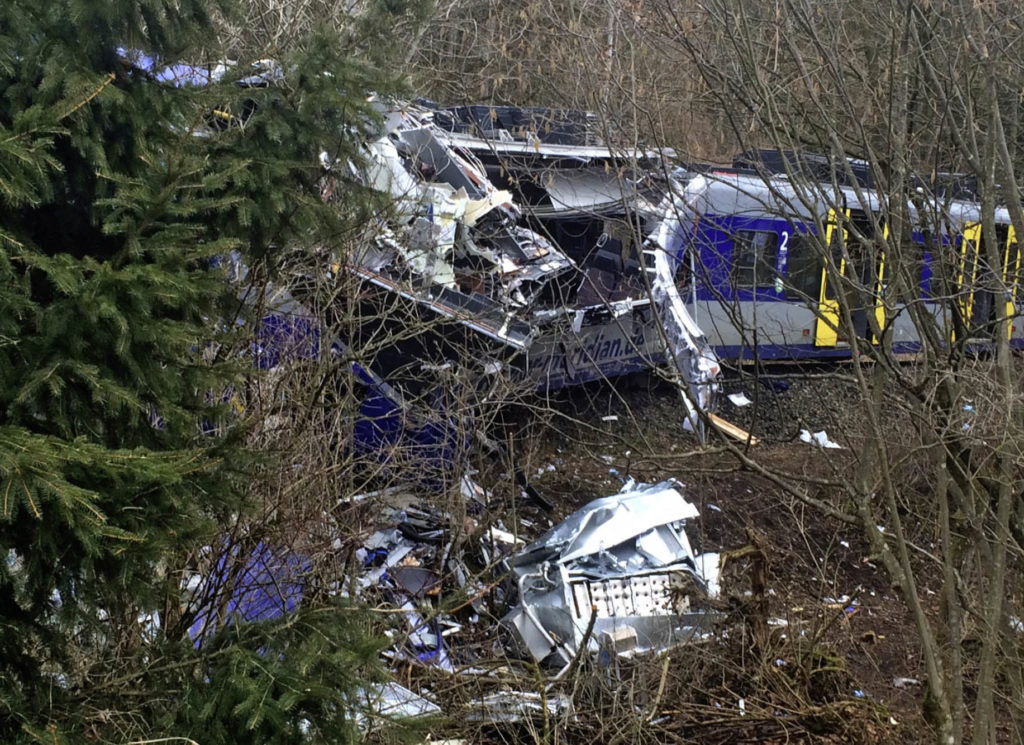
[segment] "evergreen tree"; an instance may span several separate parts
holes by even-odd
[[[321,34],[279,59],[284,73],[258,88],[237,85],[252,69],[243,58],[216,85],[176,86],[138,64],[135,49],[162,65],[176,61],[215,62],[206,50],[217,49],[208,0],[6,0],[0,7],[0,742],[129,740],[165,736],[188,736],[202,743],[338,741],[354,733],[346,702],[377,649],[352,613],[326,599],[268,621],[227,626],[197,645],[188,633],[193,619],[181,613],[182,560],[190,551],[215,542],[246,511],[244,482],[250,458],[220,399],[252,369],[244,359],[215,351],[246,311],[219,258],[236,251],[255,274],[272,275],[278,248],[287,245],[320,246],[362,217],[366,196],[351,184],[346,215],[319,200],[317,153],[326,148],[342,159],[357,158],[361,127],[372,118],[365,92],[389,86],[380,73],[347,57],[339,38]],[[218,16],[242,23],[225,0],[216,7]],[[388,2],[393,12],[404,13],[406,3]]]

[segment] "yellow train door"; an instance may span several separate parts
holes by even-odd
[[[957,295],[956,301],[960,316],[967,332],[967,338],[971,336],[979,259],[981,255],[981,232],[982,226],[980,222],[966,224],[960,241],[956,288]],[[956,341],[956,324],[951,322],[950,333],[951,340]]]
[[[1003,266],[1002,279],[1005,292],[1006,333],[1008,338],[1012,335],[1014,319],[1017,313],[1016,304],[1016,297],[1018,289],[1021,264],[1021,248],[1017,241],[1014,226],[1010,225],[1008,229]]]
[[[826,232],[827,257],[822,265],[817,318],[815,326],[815,347],[834,347],[838,344],[839,308],[837,288],[833,287],[828,277],[828,262],[838,260],[840,277],[845,274],[845,259],[843,255],[842,248],[847,238],[847,231],[845,227],[840,227],[837,211],[830,208],[827,219]],[[847,209],[844,213],[848,219],[850,214]]]

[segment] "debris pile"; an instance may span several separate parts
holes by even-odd
[[[548,530],[530,545],[493,519],[483,526],[470,516],[460,519],[419,501],[402,488],[358,497],[379,514],[379,529],[362,536],[354,553],[356,572],[331,591],[389,614],[392,644],[383,654],[394,670],[417,668],[447,675],[484,677],[495,659],[531,659],[545,664],[556,681],[580,655],[595,656],[606,664],[614,657],[657,652],[709,632],[720,615],[703,607],[703,601],[718,594],[718,554],[694,554],[684,528],[698,517],[697,509],[682,496],[680,483],[670,480],[653,486],[628,482],[618,494],[595,500]],[[245,554],[236,545],[208,555],[209,572],[193,574],[186,584],[186,599],[200,611],[191,632],[198,646],[225,624],[271,619],[295,611],[305,594],[314,591],[309,559],[259,542]],[[468,704],[471,721],[511,723],[540,713],[572,712],[572,699],[553,692],[541,700],[536,692],[493,690],[493,683]],[[411,685],[385,684],[365,688],[368,721],[379,715],[422,716],[441,713],[441,709]],[[467,477],[461,484],[466,513],[483,514],[489,495]],[[539,532],[541,525],[521,518],[521,527]],[[506,608],[504,618],[497,622],[494,608]]]
[[[670,481],[651,486],[628,483],[620,493],[591,502],[529,544],[496,524],[480,530],[472,518],[465,519],[475,540],[456,552],[453,537],[457,530],[450,516],[396,493],[383,513],[390,525],[366,537],[356,555],[363,568],[357,583],[361,596],[401,610],[406,619],[405,648],[390,652],[395,660],[416,660],[450,672],[476,661],[465,655],[453,662],[444,640],[463,629],[450,614],[438,612],[444,595],[453,591],[470,598],[459,606],[472,609],[471,622],[479,624],[484,596],[490,594],[506,605],[517,602],[500,624],[512,633],[506,635],[508,652],[564,667],[582,650],[632,654],[663,649],[708,629],[717,616],[701,608],[702,599],[717,596],[718,554],[694,554],[684,524],[699,517],[696,508],[681,495],[678,482]],[[485,494],[466,478],[463,493],[471,501]],[[513,583],[501,583],[502,577],[510,572]],[[472,568],[466,564],[469,552],[474,555]]]

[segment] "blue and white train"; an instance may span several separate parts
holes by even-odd
[[[921,198],[907,205],[909,241],[891,242],[883,198],[865,185],[836,186],[736,169],[709,170],[689,177],[684,190],[684,255],[679,258],[690,270],[680,281],[694,317],[722,360],[792,360],[850,356],[850,327],[867,344],[878,344],[880,333],[890,340],[893,354],[910,355],[921,351],[920,314],[916,323],[910,305],[933,316],[944,344],[960,339],[975,349],[990,345],[1004,317],[1012,348],[1024,348],[1024,323],[1019,323],[1018,291],[1022,255],[1006,208],[997,208],[994,221],[1000,262],[986,261],[988,241],[983,243],[980,205],[974,201]],[[830,262],[822,261],[827,245]]]

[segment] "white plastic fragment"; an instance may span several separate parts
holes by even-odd
[[[732,404],[738,407],[744,407],[752,404],[754,402],[746,396],[742,391],[737,393],[729,394],[728,398]]]
[[[470,703],[470,709],[466,716],[467,721],[482,722],[518,722],[538,718],[570,716],[573,711],[572,699],[562,694],[549,692],[543,697],[535,691],[501,691],[486,696]]]
[[[824,430],[818,431],[812,434],[806,429],[801,428],[799,438],[802,442],[815,445],[824,449],[840,449],[843,447],[830,439]]]
[[[488,528],[488,535],[492,542],[499,543],[509,546],[519,546],[524,545],[524,541],[518,538],[509,532],[492,526]]]
[[[364,725],[366,716],[372,717],[377,716],[391,719],[398,718],[415,718],[440,714],[442,709],[436,704],[393,681],[381,684],[368,684],[359,693],[359,698],[367,713],[362,721]]]

